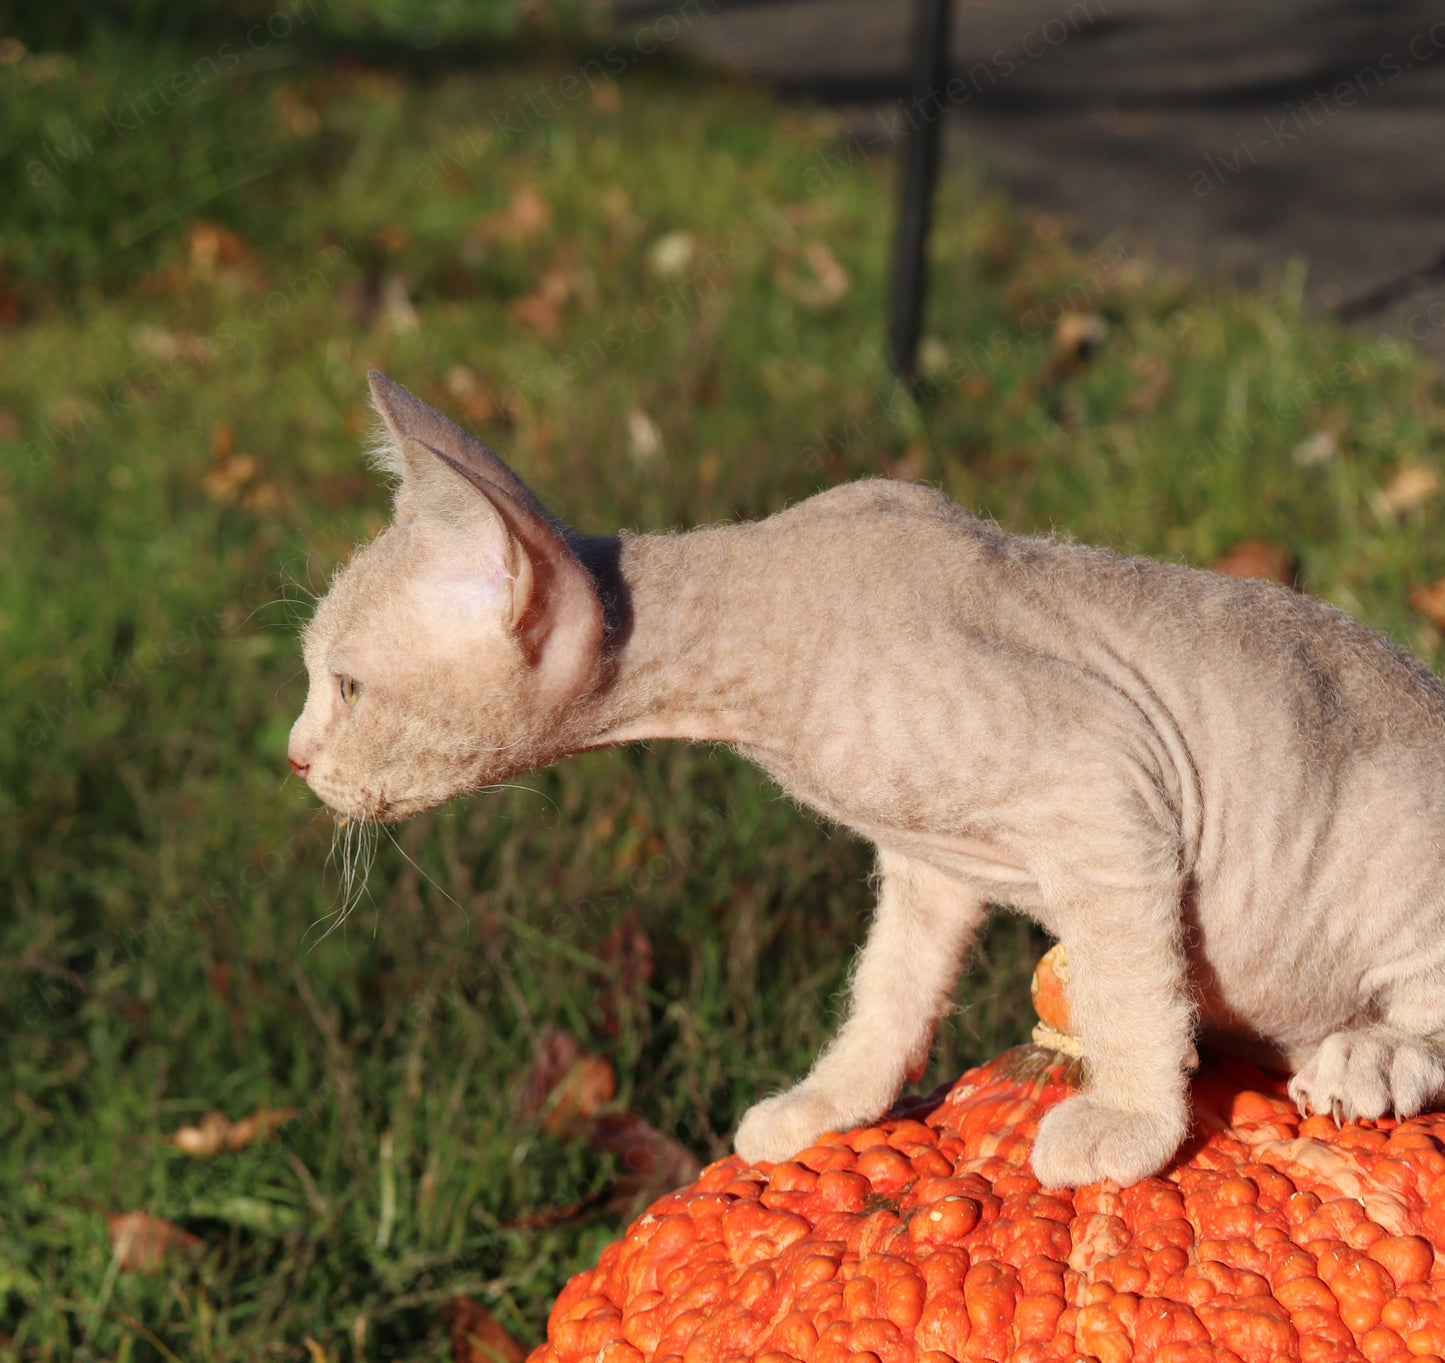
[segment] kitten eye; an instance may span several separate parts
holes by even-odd
[[[363,688],[362,684],[353,678],[345,675],[338,675],[341,698],[348,707],[353,707],[362,694]]]

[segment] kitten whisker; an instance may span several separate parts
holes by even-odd
[[[394,833],[387,824],[376,825],[384,831],[403,858],[445,899],[465,916],[467,911],[455,898],[451,896],[441,884],[414,859],[407,853]]]
[[[293,672],[280,683],[273,694],[273,699],[279,699],[280,691],[293,682],[300,676],[304,676],[307,670],[303,667]]]
[[[321,593],[314,591],[304,582],[287,568],[283,568],[283,586],[288,588],[294,587],[314,603],[320,599]],[[309,566],[312,555],[308,553],[306,557]]]
[[[551,807],[554,811],[560,815],[560,808],[553,799],[537,788],[521,784],[500,782],[488,784],[478,788],[477,793],[498,793],[509,790],[519,791],[536,795]]]
[[[381,825],[343,815],[335,819],[331,846],[326,862],[328,870],[336,862],[339,876],[338,896],[332,911],[312,924],[308,931],[308,936],[323,923],[328,924],[309,945],[308,951],[316,947],[346,922],[365,896],[369,896],[369,881],[380,839],[376,831]]]
[[[262,613],[278,606],[289,606],[298,604],[285,597],[279,597],[272,600],[261,603],[245,615],[240,623],[244,626],[249,625]],[[281,626],[289,626],[292,622],[284,619]]]
[[[321,598],[321,593],[313,590],[298,577],[283,568],[281,592],[278,596],[255,607],[245,618],[243,623],[248,624],[264,611],[278,606],[298,609],[283,621],[281,627],[295,628],[305,623],[300,609],[304,602],[293,595],[293,591],[300,594],[306,604],[314,607]]]

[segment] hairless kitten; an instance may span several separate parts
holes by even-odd
[[[290,739],[290,765],[334,811],[356,819],[395,820],[577,751],[656,737],[727,743],[759,764],[789,795],[877,845],[881,890],[844,1027],[800,1083],[747,1111],[735,1142],[747,1160],[783,1160],[828,1131],[876,1120],[924,1061],[968,947],[992,902],[1024,911],[1066,944],[1074,966],[1070,1004],[1088,1058],[1089,1089],[1050,1110],[1039,1127],[1032,1165],[1045,1186],[1138,1180],[1168,1163],[1188,1130],[1187,1079],[1196,1028],[1273,1055],[1294,1071],[1289,1090],[1303,1109],[1361,1118],[1418,1112],[1445,1083],[1445,686],[1412,657],[1327,605],[1276,587],[998,530],[931,490],[877,479],[835,487],[765,520],[662,535],[585,537],[558,523],[496,455],[382,375],[369,377],[384,429],[379,461],[397,481],[394,522],[341,570],[304,634],[310,692]]]

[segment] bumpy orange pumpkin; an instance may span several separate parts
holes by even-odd
[[[560,1295],[532,1363],[963,1363],[1045,1363],[1097,1358],[1102,1363],[1390,1363],[1439,1363],[1445,1347],[1445,1114],[1344,1125],[1299,1115],[1277,1080],[1240,1063],[1208,1057],[1193,1086],[1195,1135],[1165,1174],[1123,1189],[1107,1182],[1069,1191],[1043,1191],[1027,1162],[1040,1115],[1078,1084],[1079,1062],[1039,1047],[1023,1047],[966,1074],[945,1092],[906,1102],[874,1127],[825,1138],[786,1164],[750,1167],[734,1156],[709,1166],[695,1184],[659,1200]]]

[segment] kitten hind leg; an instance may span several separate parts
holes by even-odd
[[[937,1021],[946,1014],[962,959],[985,913],[985,901],[932,869],[897,854],[879,850],[880,891],[877,914],[853,976],[849,1015],[838,1035],[799,1084],[750,1108],[739,1125],[734,1148],[747,1161],[780,1161],[810,1146],[822,1132],[847,1129],[875,1120],[894,1102],[908,1075],[919,1073],[925,1064]]]
[[[1137,893],[1081,891],[1093,906],[1077,932],[1063,932],[1071,963],[1070,1008],[1090,1073],[1088,1092],[1071,1097],[1045,1114],[1039,1125],[1031,1161],[1036,1176],[1048,1187],[1074,1187],[1108,1178],[1124,1186],[1159,1171],[1175,1153],[1188,1129],[1187,1071],[1193,1060],[1192,1017],[1179,938],[1179,890],[1174,881]]]

